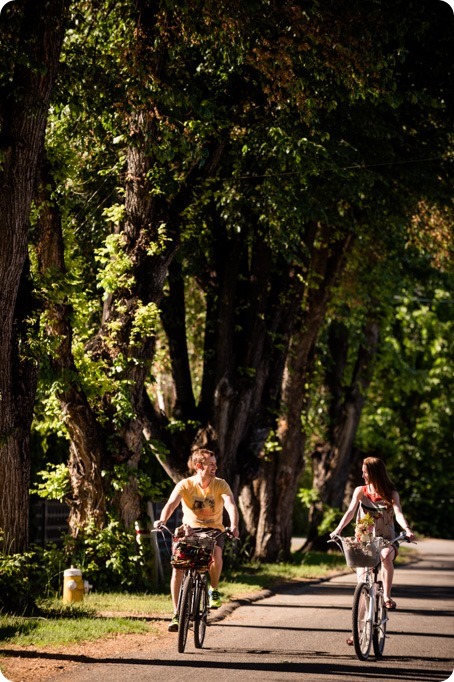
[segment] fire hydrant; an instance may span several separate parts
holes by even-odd
[[[85,587],[81,571],[76,568],[72,567],[64,571],[63,600],[64,603],[73,603],[82,601],[84,596]]]

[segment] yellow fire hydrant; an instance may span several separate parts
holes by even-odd
[[[63,600],[64,603],[73,603],[82,601],[84,596],[84,583],[81,571],[76,568],[72,567],[64,571]]]

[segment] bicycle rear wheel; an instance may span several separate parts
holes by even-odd
[[[382,657],[385,645],[387,622],[388,618],[382,590],[377,590],[373,637],[373,646],[375,657]]]
[[[183,653],[186,645],[192,606],[193,594],[193,579],[189,572],[184,577],[181,596],[179,615],[178,640],[178,652]]]
[[[356,587],[353,600],[352,617],[353,640],[354,644],[355,652],[359,660],[366,660],[369,656],[372,643],[372,625],[373,605],[371,602],[370,587],[365,583],[359,583]]]
[[[195,583],[194,600],[194,643],[196,648],[202,648],[204,642],[206,631],[208,611],[208,586],[206,576],[200,576],[200,579]]]

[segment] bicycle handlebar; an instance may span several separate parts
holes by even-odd
[[[199,533],[205,533],[209,534],[213,533],[212,537],[217,538],[224,534],[230,539],[234,539],[234,535],[230,527],[225,527],[224,531],[214,528],[208,528],[192,529],[193,531],[191,535]],[[156,528],[151,529],[151,533],[164,530],[168,532],[171,536],[175,536],[175,533],[168,528],[164,523],[160,523]]]
[[[391,540],[383,539],[388,544],[392,544],[396,542],[400,543],[405,542],[416,544],[418,543],[414,540],[410,540],[404,531],[400,533],[400,534]],[[332,542],[337,544],[337,541],[342,539],[342,535],[336,534],[327,541]]]
[[[404,542],[416,544],[418,543],[414,540],[410,540],[406,534],[405,532],[401,532],[400,534],[391,540],[386,540],[387,543],[392,544],[396,542],[400,543]]]

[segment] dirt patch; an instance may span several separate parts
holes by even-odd
[[[131,652],[158,646],[174,645],[175,636],[167,632],[168,622],[154,622],[153,631],[147,634],[137,634],[117,635],[95,641],[69,645],[38,648],[31,646],[22,647],[6,645],[0,649],[0,682],[5,682],[5,678],[11,682],[48,682],[58,678],[59,674],[71,672],[72,668],[91,659],[99,660],[113,658],[120,658],[127,655]]]
[[[175,633],[168,633],[169,618],[163,618],[155,614],[149,614],[147,619],[152,625],[149,633],[141,634],[114,635],[99,640],[62,646],[50,646],[39,648],[31,646],[4,645],[0,650],[0,682],[24,682],[58,682],[59,675],[70,673],[73,668],[84,663],[127,657],[134,651],[138,652],[142,649],[147,652],[159,649],[161,653],[165,647],[176,648]],[[272,591],[262,590],[256,593],[249,593],[240,598],[224,603],[220,609],[210,613],[209,622],[218,622],[244,603],[249,603],[260,600],[271,595]],[[102,617],[116,616],[145,619],[143,615],[113,612],[101,612]]]

